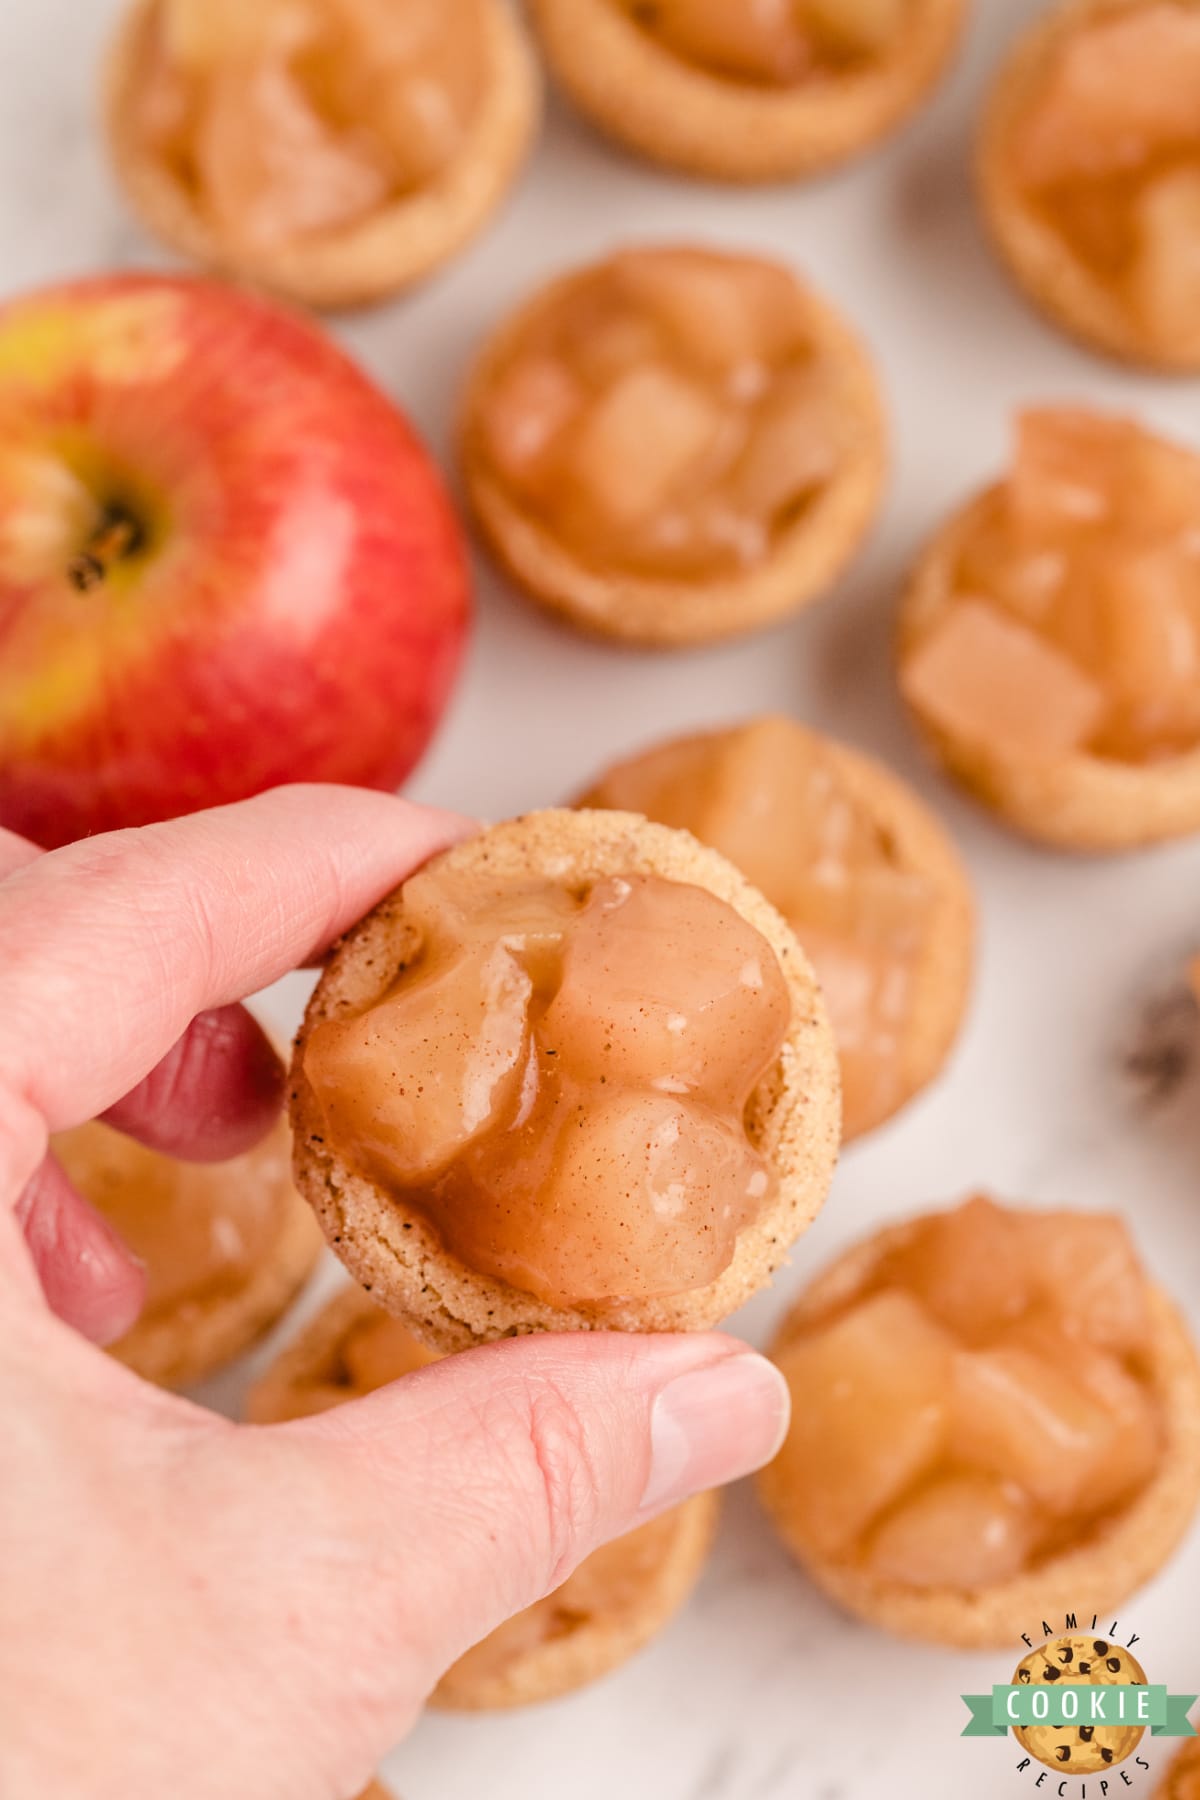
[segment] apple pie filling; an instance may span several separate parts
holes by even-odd
[[[850,1293],[808,1316],[777,1358],[793,1394],[793,1419],[788,1441],[769,1477],[799,1541],[817,1558],[853,1562],[884,1580],[918,1588],[986,1589],[1066,1550],[1141,1492],[1160,1464],[1164,1442],[1161,1409],[1150,1378],[1151,1324],[1145,1280],[1121,1222],[1110,1216],[1013,1211],[977,1197],[956,1210],[921,1221],[875,1261]]]
[[[768,718],[729,731],[684,740],[614,769],[585,799],[587,804],[640,812],[663,823],[686,829],[730,858],[788,920],[815,969],[828,1007],[841,1067],[845,1135],[852,1136],[891,1113],[907,1095],[905,1056],[920,962],[927,944],[933,901],[929,883],[916,871],[899,865],[894,844],[809,739],[781,718]]]
[[[303,1066],[331,1139],[362,1174],[418,1211],[465,1266],[559,1305],[681,1293],[711,1283],[731,1262],[738,1232],[758,1218],[773,1193],[773,1173],[746,1133],[746,1109],[754,1089],[776,1063],[791,1019],[789,992],[774,950],[733,908],[703,889],[649,875],[609,877],[572,889],[549,881],[525,883],[434,867],[405,884],[402,913],[415,944],[388,990],[364,1011],[323,1021],[309,1035]]]
[[[1084,754],[1139,766],[1186,753],[1200,745],[1200,457],[1124,421],[1079,411],[1049,410],[1028,413],[1020,422],[1015,464],[1009,479],[978,506],[960,543],[951,599],[903,650],[900,682],[911,704],[934,728],[1007,757],[1051,759]]]
[[[852,447],[841,369],[814,339],[804,293],[786,269],[694,250],[629,251],[556,288],[540,310],[533,310],[492,371],[479,410],[481,449],[493,475],[520,510],[585,565],[599,571],[653,578],[709,580],[758,566],[837,474]]]
[[[619,0],[619,4],[646,33],[677,57],[725,80],[771,88],[787,88],[880,61],[895,48],[912,22],[912,0],[760,0],[749,6],[745,0]]]
[[[189,1164],[147,1148],[97,1121],[55,1136],[52,1149],[73,1184],[109,1222],[126,1245],[146,1266],[146,1316],[168,1314],[184,1318],[188,1309],[243,1290],[275,1251],[288,1210],[298,1204],[291,1180],[290,1136],[282,1120],[266,1139],[244,1155],[219,1164]]]
[[[1030,205],[1151,344],[1170,351],[1200,344],[1200,8],[1186,0],[1130,0],[1129,4],[1086,12],[1055,43],[1040,77],[1010,126],[1008,146],[1013,176]]]
[[[170,169],[225,244],[259,252],[299,239],[356,225],[379,209],[435,181],[461,151],[479,107],[486,77],[481,0],[198,0],[156,0],[143,44],[141,78],[132,90],[136,133],[146,152]]]

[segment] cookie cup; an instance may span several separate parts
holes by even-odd
[[[712,1328],[768,1282],[824,1200],[835,1162],[840,1128],[839,1085],[834,1048],[820,993],[806,959],[786,923],[726,860],[690,837],[631,814],[550,810],[508,821],[444,854],[444,867],[469,871],[486,866],[504,880],[551,878],[569,887],[638,872],[701,887],[733,907],[773,948],[790,991],[794,1013],[777,1063],[751,1097],[746,1116],[749,1138],[777,1173],[776,1187],[758,1219],[738,1234],[731,1262],[712,1284],[675,1295],[556,1306],[469,1267],[446,1249],[435,1229],[402,1190],[389,1192],[358,1171],[326,1133],[324,1116],[303,1071],[307,1037],[322,1021],[364,1009],[381,997],[418,942],[405,914],[403,887],[387,898],[337,945],[307,1008],[293,1058],[291,1105],[297,1185],[311,1204],[336,1254],[384,1308],[404,1321],[422,1340],[444,1353],[530,1331],[597,1330],[664,1331]]]
[[[953,1587],[913,1589],[848,1562],[819,1556],[800,1543],[789,1522],[788,1489],[777,1464],[770,1464],[756,1479],[759,1495],[782,1541],[818,1586],[839,1605],[869,1623],[901,1637],[963,1648],[1007,1647],[1019,1642],[1031,1621],[1072,1612],[1110,1614],[1162,1568],[1190,1526],[1200,1497],[1200,1364],[1190,1333],[1172,1302],[1152,1284],[1148,1288],[1153,1333],[1150,1354],[1150,1380],[1163,1414],[1164,1441],[1160,1465],[1146,1487],[1127,1504],[1093,1525],[1075,1548],[1049,1557],[1022,1574],[977,1592]],[[882,1259],[907,1245],[922,1221],[916,1220],[887,1228],[845,1253],[807,1290],[786,1317],[769,1352],[777,1358],[803,1331],[860,1291]]]
[[[1200,327],[1189,343],[1171,347],[1153,339],[1047,220],[1042,218],[1014,174],[1010,149],[1022,120],[1038,92],[1045,70],[1062,42],[1083,24],[1139,9],[1143,0],[1069,0],[1052,8],[1021,35],[995,79],[981,118],[975,153],[976,181],[983,216],[995,247],[1026,296],[1046,317],[1082,343],[1121,361],[1177,374],[1200,370]]]
[[[253,1176],[231,1164],[227,1184],[234,1197],[247,1179],[257,1180],[273,1193],[271,1241],[253,1263],[233,1279],[172,1299],[152,1300],[132,1328],[107,1348],[110,1354],[145,1379],[168,1388],[186,1387],[206,1379],[245,1352],[283,1316],[309,1277],[323,1249],[322,1236],[291,1180],[289,1133],[281,1119],[266,1140],[247,1154],[254,1159]],[[105,1186],[136,1182],[129,1161],[151,1154],[105,1126],[88,1124],[61,1135],[52,1145],[71,1179],[103,1215]],[[214,1186],[225,1179],[220,1163],[207,1170]],[[225,1219],[237,1231],[237,1212],[232,1209]]]
[[[158,0],[133,0],[109,52],[104,84],[103,121],[114,168],[131,204],[148,231],[181,255],[219,273],[243,279],[301,305],[324,311],[369,305],[418,283],[465,247],[505,198],[530,150],[540,119],[542,85],[533,52],[506,0],[488,0],[486,26],[490,79],[464,148],[440,174],[409,196],[400,196],[357,223],[256,250],[225,243],[185,185],[138,141],[131,98],[137,92]]]
[[[1200,748],[1179,756],[1138,764],[1079,753],[1052,758],[1016,757],[981,742],[971,742],[951,733],[910,707],[910,714],[926,746],[949,773],[984,804],[1018,830],[1057,849],[1115,853],[1200,831]],[[970,538],[995,518],[1003,502],[1003,487],[997,484],[976,497],[941,526],[919,558],[901,604],[896,648],[901,661],[940,621],[955,602],[954,572]]]
[[[648,648],[678,648],[731,638],[764,628],[817,600],[846,568],[865,537],[879,506],[887,470],[887,425],[878,379],[865,345],[836,309],[803,288],[815,350],[840,366],[850,442],[840,469],[776,540],[769,555],[757,566],[703,580],[606,570],[589,566],[524,507],[496,474],[486,451],[480,405],[493,379],[528,330],[594,276],[594,265],[554,280],[513,313],[490,338],[470,375],[461,411],[458,450],[467,497],[489,550],[520,589],[549,613],[593,635]]]

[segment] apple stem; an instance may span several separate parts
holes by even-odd
[[[90,592],[103,583],[112,565],[139,546],[142,536],[141,529],[133,518],[123,511],[109,510],[104,515],[89,539],[83,551],[68,562],[67,575],[73,586],[81,593]]]

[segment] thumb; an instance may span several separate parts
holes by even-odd
[[[386,1749],[452,1660],[505,1619],[557,1587],[594,1548],[692,1494],[750,1473],[775,1455],[787,1427],[789,1390],[772,1364],[734,1339],[721,1335],[572,1334],[524,1337],[454,1356],[317,1418],[265,1429],[278,1448],[288,1439],[308,1467],[323,1464],[324,1506],[337,1508],[336,1558],[328,1572],[333,1618],[326,1614],[327,1668],[353,1670],[356,1710],[363,1704],[363,1646],[370,1643],[371,1707],[382,1735],[370,1751]],[[309,1542],[295,1545],[311,1602],[318,1573]],[[358,1566],[362,1580],[348,1579],[347,1560]]]

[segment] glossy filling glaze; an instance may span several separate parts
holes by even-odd
[[[246,1154],[223,1163],[191,1164],[155,1152],[100,1123],[90,1123],[55,1137],[52,1148],[73,1184],[105,1217],[146,1268],[146,1317],[187,1318],[189,1312],[244,1289],[274,1252],[287,1211],[299,1205],[291,1180],[289,1132],[282,1120],[266,1139]]]
[[[1200,458],[1123,420],[1079,411],[1051,410],[1027,413],[1020,421],[1015,466],[1005,485],[985,502],[957,551],[950,602],[903,655],[901,683],[915,710],[952,737],[1013,757],[1052,759],[1082,753],[1136,765],[1181,755],[1200,744]]]
[[[260,251],[359,224],[380,208],[437,180],[462,149],[480,105],[486,77],[482,0],[228,0],[156,0],[138,47],[140,65],[131,87],[132,127],[146,153],[169,168],[224,243]]]
[[[1030,96],[1010,126],[1008,146],[1014,176],[1033,207],[1150,342],[1171,351],[1200,345],[1200,7],[1168,0],[1135,1],[1116,10],[1082,20],[1059,38]]]
[[[1010,1211],[977,1198],[956,1210],[921,1221],[898,1249],[882,1256],[834,1309],[811,1318],[777,1358],[794,1396],[791,1434],[771,1477],[795,1538],[820,1559],[855,1563],[885,1580],[916,1588],[986,1589],[1073,1547],[1144,1488],[1160,1464],[1163,1446],[1162,1412],[1151,1378],[1152,1328],[1145,1281],[1121,1223],[1115,1217]]]
[[[614,1625],[639,1616],[678,1528],[678,1512],[671,1511],[591,1554],[561,1587],[501,1625],[462,1657],[452,1671],[452,1681],[485,1681],[502,1677],[532,1653],[597,1622]],[[285,1403],[274,1409],[276,1416],[293,1418],[316,1413],[371,1392],[389,1382],[439,1360],[400,1323],[381,1312],[363,1317],[350,1327],[325,1364],[291,1387]]]
[[[737,729],[671,743],[614,769],[585,799],[584,804],[640,812],[659,822],[686,829],[730,858],[788,920],[813,964],[827,1003],[840,1059],[845,1134],[854,1136],[890,1114],[908,1093],[907,1049],[921,959],[927,947],[934,897],[926,879],[901,863],[896,845],[809,737],[784,718],[764,718]]]
[[[516,504],[578,559],[597,570],[698,581],[759,565],[838,473],[854,443],[853,409],[847,402],[845,370],[814,338],[809,304],[790,273],[773,265],[696,250],[630,251],[576,278],[530,315],[490,373],[478,404],[479,442],[492,472]]]
[[[868,68],[893,52],[913,18],[913,0],[617,0],[644,32],[680,59],[728,81],[771,89],[796,87],[838,73]]]
[[[548,881],[523,884],[435,868],[413,878],[404,889],[404,918],[416,941],[391,988],[363,1012],[318,1024],[309,1037],[303,1067],[325,1119],[326,1137],[354,1167],[422,1213],[465,1266],[559,1305],[679,1293],[711,1283],[731,1262],[738,1232],[758,1218],[773,1193],[773,1173],[746,1133],[746,1110],[753,1091],[777,1060],[790,1020],[790,998],[776,955],[764,938],[727,904],[701,888],[639,873],[569,888]]]

